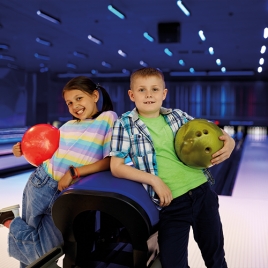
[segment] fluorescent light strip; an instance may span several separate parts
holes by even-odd
[[[263,35],[266,40],[268,36],[268,30],[267,26],[264,30],[264,34]]]
[[[184,5],[181,0],[177,1],[178,8],[179,7],[183,12],[186,16],[190,16],[190,12]]]
[[[87,55],[86,54],[75,51],[73,53],[74,56],[85,59],[89,56]]]
[[[102,41],[96,38],[91,35],[88,35],[88,39],[93,42],[99,45],[102,44]]]
[[[139,62],[141,66],[146,67],[149,65],[145,62],[141,60],[140,62]]]
[[[167,48],[165,48],[164,51],[168,56],[172,56],[174,54]]]
[[[102,66],[109,68],[111,68],[111,64],[108,63],[104,61],[102,61]]]
[[[108,5],[108,10],[110,10],[110,11],[121,19],[125,19],[125,15],[120,12],[111,5]]]
[[[51,22],[56,24],[60,24],[61,23],[60,20],[57,19],[47,14],[42,11],[38,10],[37,13],[37,15]]]
[[[41,55],[37,53],[35,53],[34,56],[38,59],[46,60],[50,60],[50,57],[49,56]]]
[[[51,42],[45,40],[38,37],[36,38],[36,42],[37,42],[43,45],[50,46],[51,46]]]
[[[144,32],[143,35],[148,41],[153,42],[154,42],[154,38],[151,36],[146,32]]]
[[[118,54],[122,56],[122,57],[126,57],[128,55],[126,53],[121,50],[118,50]]]
[[[0,49],[8,50],[9,48],[9,46],[4,44],[0,44]]]
[[[11,56],[4,55],[0,55],[0,61],[1,59],[4,60],[15,61],[15,58]]]
[[[206,40],[206,36],[205,38],[203,31],[201,29],[199,32],[199,35],[202,41],[205,41]]]
[[[67,63],[67,67],[73,69],[77,69],[77,66],[76,65],[71,63]]]

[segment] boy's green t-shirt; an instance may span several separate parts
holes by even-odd
[[[156,118],[147,118],[139,115],[139,118],[144,122],[148,129],[152,138],[154,146],[156,153],[156,157],[158,169],[158,175],[165,183],[170,189],[172,193],[173,198],[180,196],[192,189],[197,187],[206,182],[207,180],[202,170],[189,167],[182,163],[178,158],[175,151],[174,144],[174,138],[173,133],[171,129],[167,123],[162,115]]]

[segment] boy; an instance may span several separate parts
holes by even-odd
[[[198,244],[207,267],[214,268],[227,267],[223,246],[224,242],[222,228],[218,208],[218,196],[210,187],[209,182],[214,181],[208,170],[195,169],[188,167],[178,160],[174,147],[174,138],[180,126],[193,118],[180,110],[165,109],[161,105],[167,94],[163,74],[155,68],[143,68],[131,74],[129,96],[136,106],[132,111],[123,114],[114,124],[111,145],[111,169],[113,176],[128,179],[142,183],[149,194],[160,210],[159,234],[158,238],[160,250],[160,259],[163,268],[188,267],[187,250],[190,226],[192,226],[195,239]],[[213,155],[212,164],[218,164],[228,158],[235,146],[235,142],[228,134],[223,131],[223,135],[219,138],[224,141],[224,147]],[[124,160],[129,155],[134,167],[124,164]]]

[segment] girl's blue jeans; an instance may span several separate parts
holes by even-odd
[[[20,261],[21,267],[25,267],[43,255],[54,247],[63,244],[63,239],[61,234],[54,224],[51,213],[51,209],[53,204],[60,192],[58,189],[58,182],[47,175],[42,166],[39,166],[31,175],[26,185],[23,193],[22,208],[22,217],[17,217],[11,222],[9,236],[9,255]]]
[[[219,207],[217,194],[212,190],[208,182],[196,188],[191,190],[185,194],[174,199],[169,206],[163,208],[160,212],[159,241],[161,263],[163,268],[184,268],[188,267],[188,250],[187,250],[189,238],[190,227],[192,227],[195,241],[196,241],[201,251],[202,256],[207,268],[227,268],[224,249],[224,240],[222,226],[218,209]]]

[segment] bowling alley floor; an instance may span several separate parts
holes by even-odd
[[[236,180],[233,191],[232,196],[219,196],[220,210],[224,233],[226,258],[229,268],[268,268],[268,214],[267,210],[268,204],[268,137],[259,135],[248,135],[244,145],[244,149],[238,171]],[[30,172],[26,172],[15,176],[3,179],[0,178],[0,208],[14,204],[21,204],[22,191]],[[0,250],[1,254],[0,261],[0,268],[12,268],[19,267],[19,263],[14,259],[9,257],[7,251],[7,241],[8,229],[4,227],[0,229]],[[189,243],[189,266],[192,268],[204,268],[205,266],[198,248],[194,240],[191,231]],[[62,260],[57,264],[61,265]]]

